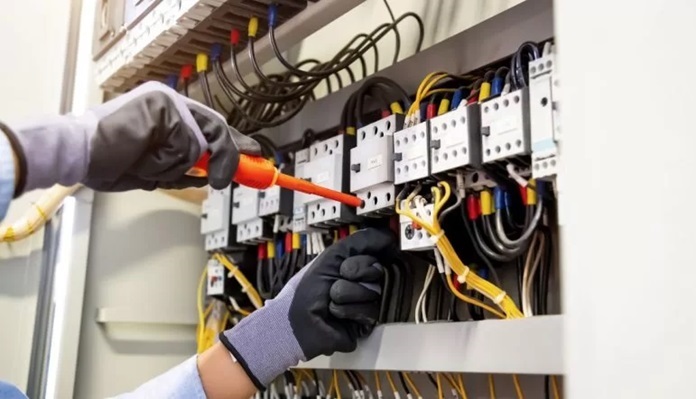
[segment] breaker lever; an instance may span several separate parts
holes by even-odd
[[[337,201],[349,206],[355,207],[359,207],[363,205],[363,201],[358,197],[320,186],[311,182],[282,173],[274,166],[272,162],[262,157],[252,156],[240,154],[239,162],[237,170],[233,177],[233,181],[241,185],[259,189],[264,189],[276,185],[291,190],[316,195],[328,199]],[[189,171],[187,174],[194,176],[207,176],[209,154],[206,152]]]

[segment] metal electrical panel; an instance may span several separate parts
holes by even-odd
[[[493,99],[481,104],[481,127],[483,162],[486,163],[529,154],[531,150],[529,112],[529,92],[527,87]]]
[[[201,232],[205,237],[205,250],[209,251],[228,248],[234,244],[235,232],[231,222],[231,204],[232,190],[230,186],[221,190],[208,189],[208,198],[202,202],[201,225]]]
[[[416,125],[394,133],[394,154],[395,184],[402,184],[408,182],[427,178],[430,174],[429,133],[430,126],[428,120]]]
[[[534,178],[541,178],[555,176],[558,170],[558,138],[556,134],[558,101],[555,95],[555,85],[557,81],[554,71],[555,67],[555,55],[551,53],[530,62],[529,69],[530,83],[529,87],[532,152],[532,174]]]
[[[349,188],[349,176],[350,150],[355,144],[354,136],[342,134],[326,140],[312,144],[309,149],[310,160],[304,167],[304,176],[311,182],[337,191],[346,192]],[[311,196],[306,203],[307,223],[311,226],[323,227],[353,222],[358,220],[353,209],[336,201],[326,199],[316,196]]]
[[[481,160],[480,109],[479,104],[461,105],[456,109],[439,116],[430,119],[430,147],[431,173],[438,173],[466,166],[480,166]]]
[[[408,217],[401,215],[399,216],[400,228],[400,242],[401,250],[408,251],[417,251],[430,250],[434,249],[434,244],[429,233],[416,224]],[[427,222],[432,222],[433,204],[426,204],[423,208],[426,214],[424,214],[412,203],[411,211],[418,217]],[[402,201],[402,208],[406,202]]]
[[[357,146],[350,151],[350,190],[363,200],[364,204],[357,209],[357,214],[362,215],[383,212],[393,208],[395,199],[393,145],[394,145],[393,134],[403,126],[403,116],[395,114],[377,121],[362,128],[357,131]]]

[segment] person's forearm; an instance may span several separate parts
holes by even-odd
[[[253,383],[239,363],[235,362],[232,358],[229,351],[219,342],[212,347],[199,355],[197,361],[200,378],[205,392],[208,399],[247,399],[253,395],[257,390]]]

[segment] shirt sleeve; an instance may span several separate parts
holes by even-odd
[[[12,148],[8,139],[1,131],[0,133],[0,221],[4,219],[15,191],[15,163]]]
[[[143,399],[147,398],[186,399],[205,399],[206,397],[197,368],[196,355],[173,368],[161,375],[145,383],[130,393],[123,394],[116,397],[118,399]]]

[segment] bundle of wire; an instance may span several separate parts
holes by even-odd
[[[400,48],[400,37],[397,26],[408,18],[412,18],[418,23],[419,37],[416,48],[416,52],[420,51],[423,39],[424,29],[422,21],[417,14],[410,12],[392,19],[392,23],[381,24],[369,34],[359,34],[351,40],[330,60],[323,63],[317,60],[306,60],[294,65],[285,59],[278,47],[275,32],[277,16],[276,6],[272,4],[269,8],[269,26],[268,37],[276,57],[287,70],[281,74],[265,75],[256,59],[254,45],[258,30],[258,19],[252,17],[249,23],[247,52],[259,83],[251,85],[245,80],[239,69],[237,53],[240,49],[241,33],[235,29],[230,34],[231,52],[231,63],[234,76],[241,87],[237,87],[225,73],[222,64],[222,47],[218,45],[214,46],[211,52],[212,68],[223,93],[233,107],[230,111],[225,111],[228,115],[228,122],[239,130],[246,133],[255,131],[261,128],[276,126],[285,122],[297,114],[314,95],[314,91],[319,84],[325,83],[329,92],[333,90],[331,77],[337,82],[339,88],[343,87],[343,80],[340,74],[345,73],[352,84],[357,79],[351,68],[355,63],[359,63],[363,78],[367,76],[368,70],[364,57],[371,49],[375,54],[374,72],[380,69],[377,43],[390,32],[394,32],[399,44],[394,55],[394,63],[398,59]],[[196,70],[202,87],[204,99],[208,106],[213,106],[216,102],[219,109],[223,104],[212,96],[207,76],[207,54],[198,55]],[[189,80],[185,80],[185,92]],[[309,65],[310,69],[301,69]]]
[[[438,218],[440,211],[451,195],[451,188],[448,182],[442,181],[431,189],[434,201],[434,208],[432,214],[432,221],[427,221],[415,214],[412,209],[412,203],[420,190],[420,186],[405,199],[403,206],[400,204],[405,190],[400,193],[396,200],[396,212],[401,215],[406,216],[430,234],[439,252],[444,258],[445,271],[448,285],[454,295],[466,302],[475,304],[502,318],[520,318],[524,316],[506,292],[490,282],[480,277],[461,261],[441,226]],[[455,273],[459,284],[466,284],[489,299],[504,312],[499,312],[482,302],[462,294],[455,288],[450,276],[452,269]],[[415,206],[423,206],[423,202],[417,202]]]

